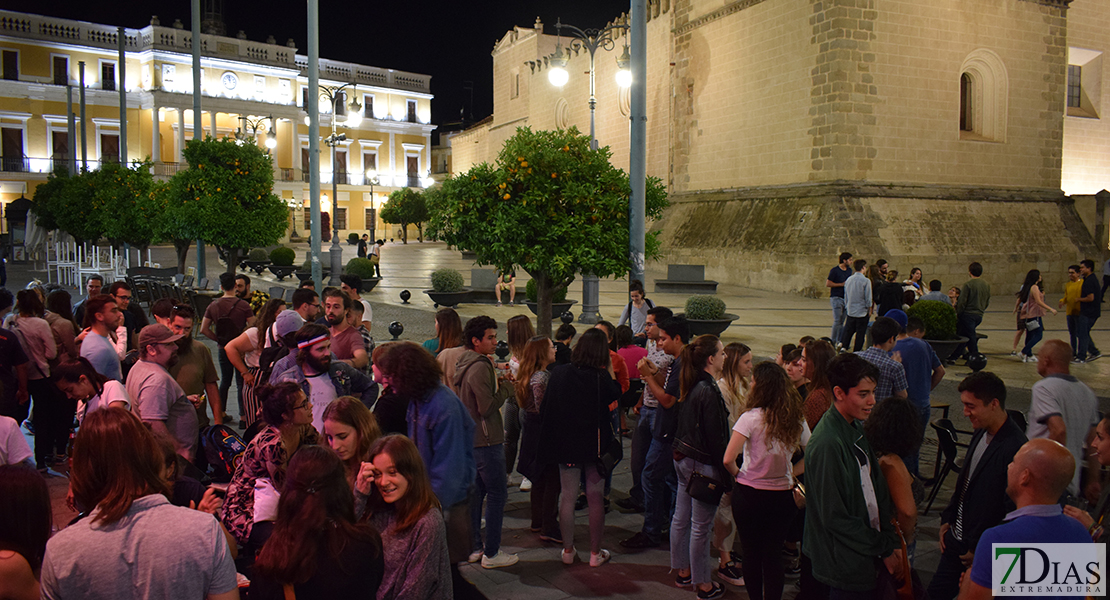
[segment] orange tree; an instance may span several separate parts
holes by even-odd
[[[484,163],[445,181],[441,187],[427,192],[430,217],[428,227],[430,236],[462,249],[476,252],[478,264],[507,268],[516,263],[536,281],[539,313],[537,331],[542,334],[551,333],[552,301],[555,292],[567,287],[577,274],[591,273],[601,277],[625,275],[631,265],[629,250],[629,180],[627,174],[611,165],[609,148],[590,149],[590,139],[576,130],[536,131],[524,127],[507,140],[494,165]],[[661,180],[649,177],[646,195],[646,215],[649,220],[658,219],[668,204]],[[647,239],[647,257],[658,257],[660,247],[654,232]]]

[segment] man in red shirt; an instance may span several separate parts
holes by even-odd
[[[363,370],[369,363],[369,359],[362,336],[358,330],[350,325],[347,319],[351,304],[351,298],[338,289],[330,289],[324,293],[325,317],[330,328],[332,354],[339,360],[359,370]]]

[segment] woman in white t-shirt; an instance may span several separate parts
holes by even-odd
[[[772,362],[764,362],[754,367],[753,384],[748,400],[748,409],[736,420],[724,458],[724,465],[738,482],[733,491],[733,512],[743,549],[743,563],[747,590],[751,600],[779,600],[782,596],[784,581],[782,547],[796,508],[793,497],[794,477],[802,472],[804,461],[792,466],[791,459],[796,450],[808,442],[810,432],[804,418],[801,398],[783,368]],[[743,465],[738,469],[734,461],[743,452]]]
[[[53,369],[53,376],[58,389],[71,400],[77,402],[77,417],[80,422],[89,414],[99,409],[115,406],[129,411],[132,401],[123,384],[116,380],[107,378],[96,371],[88,359],[79,356],[76,360],[63,362]]]
[[[249,327],[225,346],[226,355],[233,366],[243,376],[243,402],[244,414],[240,416],[247,428],[260,418],[261,402],[257,395],[257,387],[255,379],[260,370],[259,361],[262,349],[270,346],[278,337],[274,328],[277,317],[287,306],[283,299],[273,298],[265,305],[256,326]]]

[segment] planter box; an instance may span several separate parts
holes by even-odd
[[[381,280],[381,278],[369,278],[365,279],[362,279],[361,292],[368,292],[372,291]]]
[[[562,313],[570,309],[573,305],[577,303],[577,300],[570,300],[552,304],[552,320],[556,320],[559,319]],[[525,303],[533,314],[539,316],[538,307],[538,303],[534,302],[525,302]]]
[[[729,313],[725,313],[724,318],[712,320],[687,319],[690,329],[691,336],[708,335],[713,335],[720,336],[731,325],[732,321],[738,319],[738,315]],[[683,312],[676,316],[685,316]]]
[[[957,338],[949,340],[931,340],[927,339],[923,340],[932,347],[938,358],[942,361],[946,360],[955,350],[959,345],[968,341],[968,338],[962,336]]]
[[[281,281],[286,277],[290,276],[297,270],[298,266],[293,266],[275,265],[271,264],[267,268],[272,273]]]
[[[312,276],[311,271],[295,271],[294,274],[301,282],[305,282],[311,280]],[[322,277],[328,277],[330,274],[330,269],[322,269]]]
[[[261,261],[254,261],[248,260],[241,263],[244,265],[250,270],[253,271],[260,276],[269,264],[269,260]]]
[[[471,292],[469,288],[463,288],[459,291],[455,292],[438,292],[434,290],[423,290],[433,301],[435,309],[441,306],[448,307],[453,307],[468,300]]]

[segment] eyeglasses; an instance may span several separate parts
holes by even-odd
[[[311,407],[311,403],[310,401],[306,399],[306,400],[302,402],[302,403],[295,406],[294,407],[295,410],[300,409],[307,408]]]

